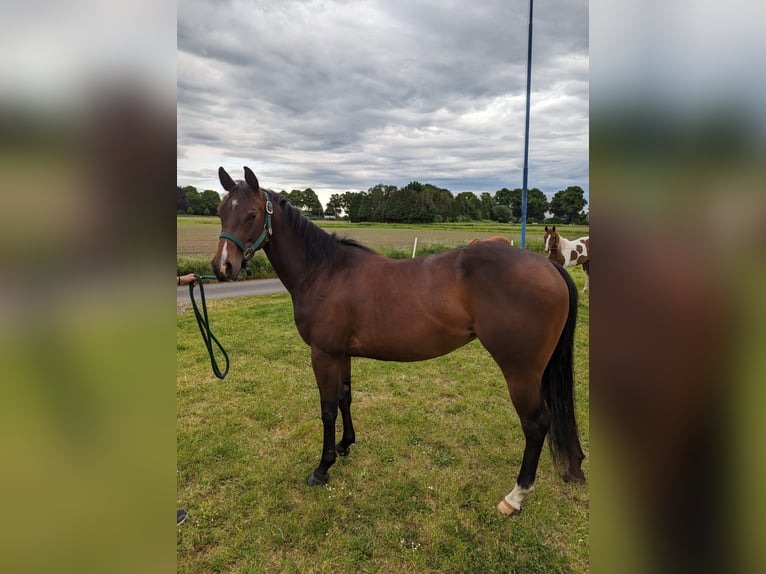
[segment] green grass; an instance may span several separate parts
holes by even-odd
[[[330,469],[330,482],[325,487],[308,487],[304,481],[319,460],[322,433],[318,395],[310,364],[310,353],[294,327],[288,294],[208,301],[211,326],[231,357],[231,369],[224,382],[214,378],[193,314],[182,304],[177,314],[177,503],[189,511],[189,520],[177,530],[178,572],[381,572],[586,572],[589,567],[587,486],[565,484],[554,471],[547,448],[542,455],[535,489],[520,515],[505,519],[494,506],[513,488],[524,446],[520,426],[500,371],[477,341],[436,360],[405,364],[356,359],[352,361],[356,445]],[[581,297],[576,345],[576,404],[587,476],[589,467],[588,386],[588,296]],[[581,288],[585,277],[578,267],[572,273]]]

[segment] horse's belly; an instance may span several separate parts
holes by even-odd
[[[429,333],[418,333],[399,330],[382,334],[375,334],[364,337],[352,336],[348,348],[348,355],[389,361],[408,362],[426,360],[447,354],[475,339],[475,335],[468,331],[455,331],[451,332],[437,331]]]
[[[572,260],[571,258],[567,260],[564,266],[567,267],[573,267],[581,265],[589,260],[588,255],[582,255]]]

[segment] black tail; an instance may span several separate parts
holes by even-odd
[[[551,417],[551,425],[549,437],[549,444],[554,462],[563,473],[564,480],[580,482],[586,480],[580,467],[584,456],[580,444],[574,406],[574,377],[573,348],[578,306],[578,290],[568,272],[561,265],[553,263],[567,284],[569,295],[569,311],[567,320],[554,352],[545,369],[542,381],[542,396],[549,409]]]

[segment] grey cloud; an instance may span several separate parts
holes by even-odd
[[[453,191],[479,186],[483,192],[520,184],[526,63],[527,2],[484,2],[475,7],[455,2],[391,2],[184,2],[178,9],[178,70],[179,178],[184,173],[206,173],[212,166],[192,166],[195,145],[217,149],[218,162],[230,165],[247,158],[264,167],[263,179],[273,186],[364,189],[381,182],[399,184],[412,180],[449,182]],[[531,119],[540,159],[562,154],[556,164],[587,178],[587,3],[556,1],[536,9],[533,90],[539,94],[539,115]],[[559,178],[562,168],[530,170],[531,185],[562,187],[557,179],[541,181],[543,173]],[[576,182],[587,189],[586,178]]]

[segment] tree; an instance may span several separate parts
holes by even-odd
[[[327,204],[325,211],[325,215],[337,217],[341,217],[343,211],[347,213],[347,209],[343,207],[345,202],[343,198],[340,194],[332,194]]]
[[[448,202],[442,200],[445,192],[451,201],[452,195],[447,191],[436,187],[430,184],[422,184],[416,181],[411,182],[400,191],[405,193],[406,203],[408,211],[408,221],[415,223],[431,223],[444,219],[437,204],[442,205],[446,216]]]
[[[289,192],[282,191],[281,193],[287,200],[290,204],[300,210],[303,210],[305,206],[304,200],[303,191],[298,189],[294,189]]]
[[[385,202],[385,222],[411,222],[413,213],[415,212],[414,198],[414,194],[410,189],[405,188],[401,189],[396,189],[388,193]]]
[[[201,196],[194,186],[187,186],[183,188],[184,192],[186,207],[186,213],[192,215],[205,215],[205,208]]]
[[[355,201],[354,197],[358,196],[359,192],[348,191],[344,193],[339,197],[341,198],[340,205],[344,212],[346,216],[350,218],[351,204]]]
[[[513,192],[506,188],[502,188],[495,193],[494,200],[496,205],[501,205],[510,207],[512,202],[512,198]]]
[[[527,196],[527,221],[533,221],[540,222],[545,219],[545,214],[549,208],[549,203],[544,193],[538,188],[528,189]],[[522,216],[522,202],[523,190],[520,188],[516,188],[511,193],[512,198],[511,203],[512,214],[514,218],[520,221]]]
[[[218,192],[211,190],[204,190],[200,197],[201,207],[204,212],[203,215],[217,215],[218,207],[221,201],[221,197]]]
[[[177,213],[186,213],[186,201],[184,189],[177,185]]]
[[[512,220],[519,221],[521,220],[521,211],[522,196],[523,192],[521,188],[515,188],[509,192],[510,199],[510,203],[511,213]]]
[[[457,213],[458,219],[467,220],[477,220],[481,218],[481,203],[478,197],[473,192],[460,192],[455,198],[455,209]]]
[[[430,184],[423,184],[421,201],[426,214],[423,220],[430,222],[441,222],[454,220],[454,212],[455,198],[449,190],[437,187]]]
[[[511,208],[505,205],[496,205],[492,211],[492,218],[497,221],[501,223],[507,223],[511,221],[512,215]]]
[[[487,192],[482,192],[480,197],[481,207],[481,219],[490,219],[492,215],[492,209],[495,205],[494,200],[491,194]]]
[[[305,209],[308,210],[311,216],[321,218],[324,212],[322,205],[313,189],[307,187],[303,192],[303,204]]]
[[[545,194],[539,188],[534,188],[528,190],[527,205],[527,217],[529,221],[540,222],[544,221],[546,212],[550,209],[550,204]]]
[[[349,192],[345,195],[349,196],[349,206],[347,212],[350,220],[354,222],[359,222],[370,221],[370,217],[369,198],[366,192],[355,193]]]
[[[367,191],[367,205],[369,210],[368,221],[388,221],[386,214],[387,200],[389,196],[392,192],[397,190],[396,186],[390,186],[382,184],[378,184]]]
[[[583,209],[588,202],[584,198],[584,192],[580,186],[571,186],[564,190],[558,191],[553,197],[550,204],[550,210],[554,217],[559,219],[563,223],[575,223],[579,222],[584,218]]]

